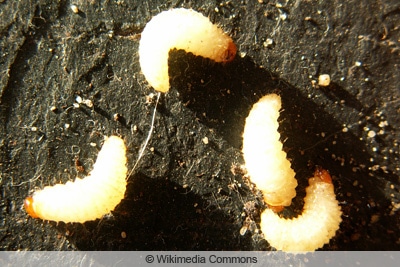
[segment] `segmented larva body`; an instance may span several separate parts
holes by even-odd
[[[83,222],[97,219],[111,212],[120,202],[124,197],[126,186],[126,177],[127,173],[126,158],[126,148],[123,140],[116,136],[110,136],[105,141],[94,165],[93,169],[88,176],[82,179],[76,178],[74,182],[69,182],[46,187],[42,190],[35,192],[32,196],[25,199],[24,205],[27,212],[31,217],[60,222]]]
[[[256,184],[257,188],[263,192],[264,199],[266,203],[272,206],[289,206],[292,200],[296,195],[295,189],[297,185],[294,172],[289,161],[286,157],[286,153],[282,150],[283,146],[280,140],[280,135],[278,131],[278,122],[279,112],[281,108],[281,100],[279,96],[275,94],[271,94],[263,97],[253,106],[246,120],[243,136],[243,154],[247,171],[252,182]]]
[[[169,88],[168,63],[168,57],[170,49],[182,49],[195,55],[211,59],[217,62],[229,62],[236,56],[236,47],[231,38],[215,25],[211,23],[209,19],[196,11],[188,9],[180,8],[162,12],[151,19],[147,24],[142,32],[139,47],[139,60],[142,71],[150,85],[156,90],[162,92],[167,92]]]
[[[243,151],[246,167],[251,181],[262,191],[266,203],[273,206],[290,205],[292,199],[296,194],[295,188],[297,184],[294,171],[290,168],[290,163],[286,158],[286,153],[282,151],[283,144],[279,141],[278,124],[279,112],[281,108],[281,98],[274,93],[261,98],[253,107],[246,121],[243,139]],[[269,243],[278,250],[293,252],[314,251],[329,242],[339,228],[342,213],[334,192],[334,188],[329,173],[325,170],[318,168],[313,177],[309,179],[309,185],[306,190],[305,204],[301,215],[293,219],[285,219],[276,214],[273,209],[267,209],[261,215],[261,229]]]
[[[309,185],[306,190],[306,196],[304,199],[304,205],[302,214],[296,218],[292,219],[286,219],[282,218],[270,209],[265,210],[261,216],[261,229],[270,245],[279,250],[290,252],[302,252],[313,251],[321,247],[329,242],[339,228],[342,213],[334,192],[334,187],[330,179],[329,173],[324,170],[316,170],[314,177],[309,179]]]

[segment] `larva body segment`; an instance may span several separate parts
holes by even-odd
[[[280,135],[278,131],[278,125],[279,111],[281,108],[281,100],[279,96],[275,94],[271,94],[263,97],[253,106],[246,120],[243,136],[243,154],[246,168],[251,180],[263,193],[265,202],[272,206],[289,206],[292,200],[296,195],[295,189],[297,185],[297,181],[293,170],[290,163],[286,157],[286,153],[282,150],[283,146],[280,140]]]
[[[215,25],[211,23],[209,19],[196,11],[182,8],[178,8],[162,12],[151,19],[147,24],[142,32],[139,47],[139,60],[142,71],[150,85],[156,90],[162,92],[167,92],[169,88],[168,63],[168,57],[170,49],[182,49],[195,55],[211,59],[217,62],[227,62],[233,60],[236,54],[236,47],[231,38]]]
[[[342,213],[334,192],[334,188],[332,182],[325,182],[328,174],[325,170],[320,176],[317,169],[313,178],[309,178],[309,185],[306,190],[305,202],[302,214],[296,218],[292,219],[286,219],[282,218],[270,209],[265,210],[261,216],[261,229],[269,243],[278,250],[289,252],[302,252],[313,251],[321,247],[331,239],[339,228]]]
[[[28,213],[33,217],[45,220],[84,223],[82,222],[98,219],[112,211],[120,202],[124,197],[126,186],[126,177],[127,173],[126,158],[126,148],[123,140],[116,136],[112,136],[106,139],[102,148],[99,153],[93,169],[89,175],[83,179],[78,178],[73,182],[69,182],[46,187],[42,190],[35,192],[32,197],[25,198],[25,207]]]

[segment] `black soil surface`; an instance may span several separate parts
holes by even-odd
[[[244,121],[252,105],[263,95],[274,92],[282,96],[283,107],[279,131],[298,180],[297,195],[291,207],[283,215],[290,216],[301,213],[307,180],[318,165],[330,171],[343,212],[343,221],[336,235],[322,250],[400,250],[400,167],[399,163],[400,111],[400,2],[395,0],[325,1],[140,1],[134,0],[112,1],[75,1],[80,13],[71,12],[71,1],[32,0],[13,1],[1,0],[0,8],[0,250],[272,250],[259,228],[260,214],[265,207],[260,193],[249,184],[240,167],[243,163],[241,149]],[[115,134],[123,136],[128,148],[128,167],[132,168],[149,131],[156,98],[155,92],[145,80],[138,62],[138,46],[141,32],[151,17],[164,10],[178,7],[192,8],[207,16],[231,35],[238,47],[238,54],[233,62],[224,66],[182,51],[171,51],[169,60],[170,92],[162,95],[157,109],[153,135],[137,168],[129,178],[125,197],[111,214],[99,220],[78,224],[48,222],[30,218],[23,209],[23,199],[42,187],[83,177],[91,170],[104,136]],[[332,81],[328,87],[318,87],[317,82],[320,74],[329,74]]]

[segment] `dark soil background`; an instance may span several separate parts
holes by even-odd
[[[0,250],[271,250],[259,229],[259,214],[265,208],[260,194],[249,186],[240,168],[243,163],[241,148],[244,121],[252,105],[264,94],[275,92],[282,96],[283,106],[280,129],[284,145],[298,178],[297,196],[285,215],[292,216],[301,211],[308,179],[317,164],[329,170],[334,180],[335,190],[343,211],[343,221],[337,235],[322,250],[400,250],[400,183],[399,179],[400,75],[400,2],[395,0],[323,1],[135,1],[74,1],[81,12],[72,13],[70,1],[30,0],[14,1],[0,0],[0,94]],[[128,147],[128,165],[132,168],[149,130],[156,97],[141,73],[138,61],[138,47],[141,31],[152,16],[174,7],[192,8],[207,16],[232,36],[239,49],[236,59],[230,64],[223,66],[181,51],[171,51],[169,65],[171,90],[160,98],[153,136],[138,167],[130,177],[125,198],[110,216],[82,224],[58,224],[30,218],[22,208],[23,199],[44,186],[72,180],[79,174],[74,161],[79,160],[87,172],[91,169],[105,135],[118,134],[124,138]],[[320,74],[329,74],[333,82],[327,87],[317,87],[315,82]],[[93,103],[93,107],[77,103],[77,96]],[[117,112],[121,117],[117,121],[112,118]]]

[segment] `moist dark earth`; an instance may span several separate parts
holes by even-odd
[[[70,1],[13,1],[1,0],[0,5],[0,230],[0,250],[272,250],[259,228],[260,214],[266,207],[259,192],[249,183],[244,171],[241,150],[244,122],[253,104],[264,95],[275,92],[282,96],[283,108],[279,119],[281,138],[298,180],[297,196],[282,216],[291,217],[301,214],[307,181],[317,165],[330,171],[343,214],[341,225],[334,238],[321,250],[400,250],[400,183],[399,179],[400,75],[400,2],[395,0],[317,1],[75,1],[79,13],[72,12]],[[128,169],[132,169],[149,132],[156,98],[154,89],[149,86],[141,72],[138,60],[138,46],[141,32],[148,21],[159,12],[178,7],[191,8],[202,13],[232,36],[239,52],[233,62],[223,65],[181,51],[171,50],[169,58],[170,91],[161,95],[157,108],[153,134],[137,167],[129,177],[125,197],[111,214],[95,221],[70,224],[50,222],[30,218],[23,209],[23,199],[42,187],[86,176],[91,170],[104,137],[114,134],[123,137],[127,146]],[[318,86],[318,76],[329,73],[331,80],[329,87]]]

